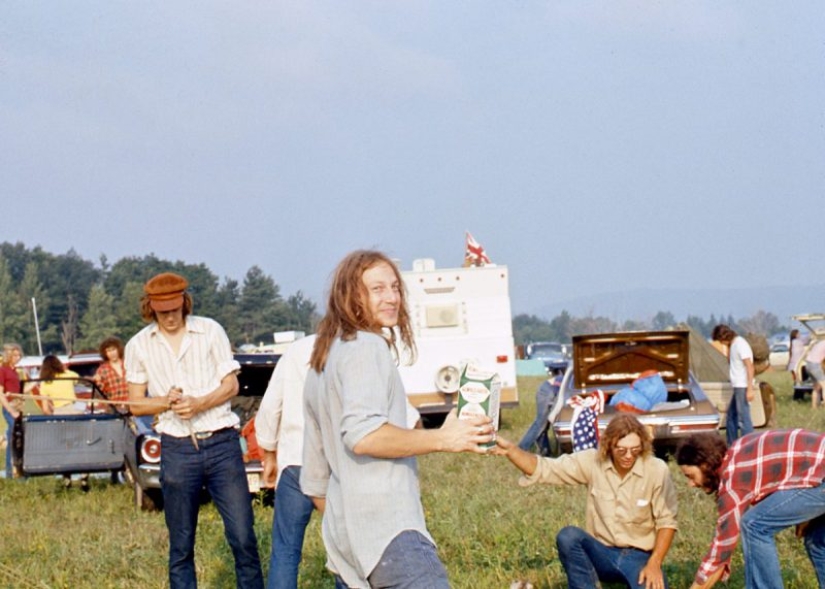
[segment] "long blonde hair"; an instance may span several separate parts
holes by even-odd
[[[357,250],[347,255],[338,265],[333,275],[326,311],[317,328],[317,336],[310,361],[310,366],[319,373],[324,369],[332,342],[339,337],[345,341],[354,339],[358,331],[366,331],[382,335],[397,354],[397,334],[413,358],[415,349],[403,281],[396,265],[383,253],[372,250]],[[385,263],[392,268],[401,287],[398,292],[400,297],[397,326],[393,329],[385,329],[372,315],[367,303],[368,295],[362,279],[364,272],[381,263]]]

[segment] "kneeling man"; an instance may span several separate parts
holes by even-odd
[[[586,485],[588,490],[586,512],[585,530],[570,526],[563,528],[556,538],[560,559],[565,569],[570,589],[597,587],[599,581],[625,583],[632,588],[658,589],[668,586],[661,567],[677,529],[677,502],[675,489],[666,463],[652,455],[652,440],[644,426],[632,415],[622,413],[614,417],[605,430],[598,449],[591,449],[553,459],[530,454],[499,435],[494,453],[505,456],[526,475],[519,482],[523,486],[539,483],[562,485]]]

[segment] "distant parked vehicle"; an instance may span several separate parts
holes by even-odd
[[[796,378],[794,384],[793,400],[803,400],[806,394],[810,394],[813,389],[813,381],[805,367],[806,359],[808,351],[819,341],[825,338],[825,314],[820,313],[816,314],[807,314],[792,316],[793,320],[800,323],[807,332],[809,336],[802,355],[797,362],[795,366],[789,368],[794,371]]]
[[[566,370],[570,362],[569,350],[567,345],[556,342],[536,342],[525,345],[525,355],[526,359],[534,359],[541,360],[544,364],[548,374]]]
[[[785,370],[787,367],[789,359],[790,351],[789,345],[785,343],[776,343],[771,346],[769,360],[770,365],[775,368]]]

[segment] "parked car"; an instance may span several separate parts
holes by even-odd
[[[127,420],[125,451],[126,480],[133,486],[135,505],[144,510],[158,510],[164,508],[160,485],[161,436],[153,429],[153,416],[129,416]],[[238,376],[240,388],[237,396],[231,400],[232,409],[239,417],[242,430],[255,416],[272,373],[280,355],[264,353],[235,354],[235,358],[241,365],[241,370]],[[251,493],[258,493],[261,489],[263,468],[260,460],[249,455],[246,439],[242,435],[241,443],[244,450],[247,481]]]
[[[27,400],[23,414],[14,424],[12,439],[12,459],[16,469],[25,476],[33,476],[78,473],[114,472],[123,470],[124,460],[123,450],[125,423],[122,415],[113,412],[107,404],[95,403],[95,399],[104,399],[103,394],[93,381],[84,377],[58,379],[72,381],[77,397],[92,399],[86,405],[84,413],[73,415],[45,415],[36,400]],[[39,394],[40,378],[25,380],[24,392],[35,395]]]
[[[663,379],[667,392],[667,400],[654,406],[652,410],[636,415],[652,434],[657,451],[665,451],[684,437],[697,432],[715,432],[719,425],[719,413],[690,370],[689,331],[642,331],[574,336],[573,341],[572,360],[562,380],[558,397],[549,418],[559,451],[572,452],[572,434],[573,407],[567,402],[576,395],[585,395],[600,391],[605,395],[605,411],[598,416],[598,427],[601,432],[619,411],[608,403],[619,390],[630,386],[645,371],[656,371]]]
[[[788,364],[790,352],[789,344],[785,343],[775,343],[770,347],[769,361],[770,365],[775,368],[785,370]]]
[[[536,342],[525,345],[525,355],[526,359],[537,359],[542,361],[545,365],[548,374],[558,371],[563,371],[567,369],[570,359],[567,345],[555,342]]]
[[[807,341],[805,345],[804,351],[794,366],[790,368],[797,377],[794,383],[794,389],[793,400],[803,400],[806,394],[811,394],[814,383],[805,366],[808,351],[819,341],[825,338],[825,314],[806,314],[793,316],[792,319],[802,325],[803,329],[807,331]]]

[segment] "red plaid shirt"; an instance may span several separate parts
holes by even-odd
[[[735,442],[727,452],[721,468],[718,495],[718,517],[714,539],[695,577],[695,582],[701,584],[707,580],[708,576],[721,567],[726,567],[722,580],[727,580],[730,570],[730,561],[739,539],[741,518],[747,509],[774,492],[791,489],[817,487],[825,480],[825,434],[799,429],[770,431],[746,435]]]
[[[110,400],[115,401],[128,401],[128,387],[124,372],[122,376],[115,370],[109,362],[104,362],[97,369],[94,379],[98,384],[106,397]]]

